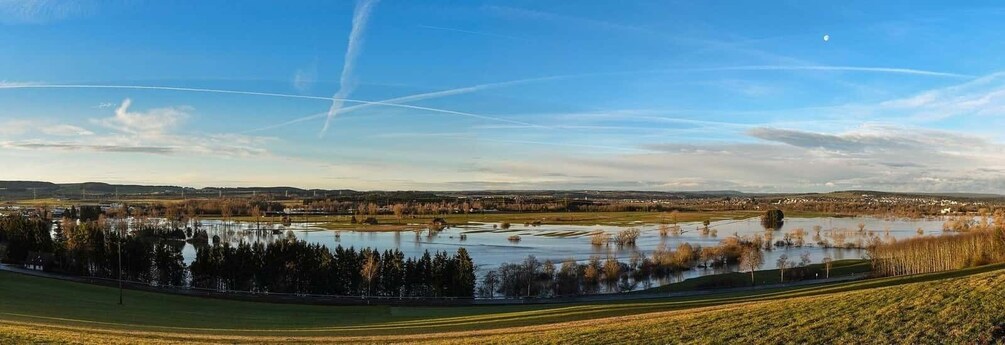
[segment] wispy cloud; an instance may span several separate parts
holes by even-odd
[[[123,85],[101,84],[55,84],[31,82],[30,83],[12,82],[0,83],[0,89],[114,89],[147,90],[172,91],[185,92],[210,93],[273,97],[329,101],[333,98],[327,97],[267,92],[260,92],[224,89],[197,88],[168,86],[146,85]],[[345,99],[342,101],[358,103],[368,103],[367,101],[357,100]]]
[[[958,73],[926,70],[894,66],[873,67],[869,66],[825,66],[801,59],[782,55],[751,47],[763,39],[743,39],[733,42],[690,35],[675,35],[641,26],[620,23],[597,19],[580,17],[537,10],[502,6],[489,5],[482,8],[497,14],[508,17],[541,21],[547,21],[578,28],[586,27],[604,30],[618,31],[630,34],[646,35],[676,44],[696,47],[699,49],[688,52],[693,54],[715,50],[730,52],[762,60],[770,65],[735,66],[648,71],[613,72],[612,74],[697,72],[706,71],[752,70],[817,71],[834,71],[899,74],[951,78],[973,78],[974,76]],[[838,82],[861,88],[864,86],[843,81]]]
[[[300,68],[295,71],[291,81],[292,86],[299,92],[304,93],[310,90],[316,81],[317,75],[317,60],[304,68]]]
[[[487,37],[500,38],[514,40],[527,41],[527,39],[514,36],[500,34],[488,32],[445,27],[426,25],[418,25],[419,28],[434,30],[455,32]]]
[[[22,134],[26,132],[30,129],[35,127],[34,121],[26,120],[7,120],[0,123],[0,135],[9,136],[14,135],[18,135]]]
[[[153,136],[160,135],[177,126],[183,121],[188,118],[192,108],[187,106],[152,109],[146,112],[130,112],[129,109],[133,100],[126,98],[115,111],[115,115],[110,118],[96,120],[93,122],[120,132],[142,135]]]
[[[94,1],[84,0],[0,0],[0,23],[13,24],[37,24],[60,20],[79,15],[83,15],[92,11],[95,5]]]
[[[693,71],[750,71],[763,70],[767,71],[771,70],[792,71],[834,71],[902,74],[925,76],[959,78],[976,78],[976,76],[956,73],[925,70],[907,68],[885,67],[834,66],[820,65],[780,65],[776,66],[762,65],[756,65],[754,66],[742,66],[701,68],[693,69]]]
[[[909,112],[913,118],[924,120],[935,120],[949,117],[969,114],[978,115],[998,115],[1005,114],[1005,72],[995,72],[967,82],[947,87],[922,92],[909,97],[890,100],[880,103],[878,107],[888,111]]]
[[[176,152],[175,148],[169,147],[139,146],[107,145],[102,145],[78,143],[27,142],[0,142],[0,147],[16,149],[50,150],[73,151],[88,151],[118,153],[138,153],[161,154],[170,154]]]
[[[540,145],[547,146],[554,146],[578,148],[598,149],[614,151],[644,152],[648,152],[648,150],[634,147],[626,147],[605,145],[585,144],[562,142],[539,141],[529,140],[518,140],[498,139],[486,138],[482,137],[477,139],[484,141],[501,143],[518,144]]]
[[[337,92],[333,96],[333,101],[326,118],[325,123],[321,131],[321,135],[324,135],[328,129],[331,121],[338,113],[343,104],[343,98],[348,97],[355,88],[354,72],[356,60],[361,52],[364,36],[364,32],[373,7],[377,4],[379,0],[358,0],[354,12],[352,23],[352,28],[349,37],[344,59],[342,72],[340,78],[340,86]]]
[[[15,119],[2,122],[0,122],[0,135],[5,136],[16,136],[28,133],[39,133],[51,136],[89,136],[94,134],[92,131],[75,125],[53,123],[52,121],[35,119],[30,120],[20,119]]]
[[[59,125],[45,126],[40,129],[44,134],[56,136],[90,136],[95,134],[92,131],[76,126],[64,124]]]
[[[482,8],[503,16],[518,18],[553,21],[565,23],[572,25],[614,30],[654,34],[658,34],[658,32],[644,27],[622,24],[603,20],[566,15],[537,10],[504,6],[492,5],[487,5]]]
[[[57,124],[35,120],[13,120],[0,124],[0,134],[5,137],[0,146],[5,148],[25,150],[76,151],[102,153],[120,153],[170,155],[192,154],[222,157],[270,157],[268,146],[275,138],[234,134],[206,134],[196,131],[182,131],[181,127],[186,119],[190,118],[195,109],[187,106],[177,106],[138,110],[132,110],[132,99],[125,99],[114,111],[111,117],[92,119],[91,122],[107,129],[100,133],[70,124]],[[49,137],[32,134],[40,133]]]

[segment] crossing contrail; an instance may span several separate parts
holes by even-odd
[[[495,83],[484,84],[460,88],[399,97],[380,101],[368,101],[344,98],[336,98],[293,94],[217,89],[159,86],[127,85],[62,84],[24,83],[0,82],[0,89],[123,89],[156,90],[246,95],[326,101],[356,103],[356,105],[337,110],[342,113],[377,105],[435,112],[528,126],[546,128],[550,127],[485,115],[441,109],[400,104],[399,103],[430,99],[474,92],[491,88],[502,87],[525,83],[562,79],[654,73],[704,72],[715,71],[746,70],[756,71],[789,70],[795,71],[806,70],[865,72],[920,75],[938,77],[973,78],[969,75],[936,71],[883,67],[837,66],[818,65],[814,66],[785,66],[756,65],[752,66],[733,66],[702,68],[623,71],[575,74],[525,79]],[[249,130],[245,132],[255,132],[287,126],[293,124],[329,116],[330,112],[320,113],[261,128]]]
[[[355,87],[355,82],[353,76],[355,62],[361,51],[366,25],[372,9],[379,0],[359,0],[356,5],[354,12],[350,34],[344,60],[343,68],[340,78],[340,86],[338,90],[332,97],[332,104],[327,114],[326,120],[320,134],[322,137],[326,132],[332,119],[336,116],[343,105],[343,99],[351,93]]]
[[[349,112],[374,106],[404,103],[450,96],[475,92],[488,89],[528,83],[559,79],[569,77],[567,76],[553,76],[549,77],[530,78],[501,82],[476,85],[472,86],[432,92],[411,95],[377,101],[370,103],[362,104],[341,108],[338,113],[344,114]],[[328,113],[318,113],[298,118],[281,123],[247,131],[245,132],[255,132],[278,128],[315,119],[322,118],[329,114]],[[482,119],[491,119],[497,121],[511,122],[507,120],[483,115]],[[531,126],[540,127],[536,125]]]
[[[292,94],[219,89],[197,88],[161,86],[124,85],[65,84],[42,84],[38,83],[26,84],[0,83],[0,89],[122,89],[155,90],[187,92],[210,93],[244,95],[302,99],[325,101],[332,101],[331,97],[312,96]],[[434,112],[508,123],[539,127],[544,126],[525,122],[471,113],[434,108],[375,101],[370,101],[342,98],[340,101],[365,105],[376,105]]]

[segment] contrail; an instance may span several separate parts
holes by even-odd
[[[673,73],[696,72],[727,71],[787,70],[812,70],[887,73],[959,78],[971,78],[975,76],[953,73],[901,68],[879,67],[837,66],[816,65],[812,66],[754,65],[752,66],[742,66],[678,69],[622,71],[560,75],[547,77],[533,78],[486,84],[407,96],[383,100],[377,102],[341,108],[339,112],[344,113],[376,105],[386,105],[444,97],[474,92],[486,89],[529,83],[561,79],[653,73]],[[328,112],[309,115],[278,124],[247,131],[248,132],[255,132],[278,128],[319,118],[332,115]],[[538,125],[531,125],[535,127],[543,127]]]
[[[905,74],[929,76],[959,78],[975,78],[975,76],[963,74],[905,68],[883,67],[836,66],[818,65],[809,65],[805,66],[799,65],[788,66],[784,65],[770,65],[756,66],[742,66],[694,69],[694,71],[715,71],[746,70],[805,70],[838,71],[869,72],[882,73]]]
[[[343,104],[342,100],[350,94],[355,87],[353,77],[355,61],[360,53],[364,31],[372,9],[376,5],[379,0],[359,0],[356,5],[354,12],[352,23],[352,28],[349,36],[348,45],[345,54],[344,63],[340,79],[340,86],[337,92],[332,96],[333,102],[327,114],[326,120],[320,135],[324,135],[328,128],[333,117],[335,117]]]
[[[497,87],[560,79],[652,73],[669,73],[744,70],[823,70],[907,74],[942,77],[965,78],[973,78],[973,76],[955,73],[899,68],[881,67],[835,66],[818,65],[814,66],[754,66],[712,67],[706,68],[622,71],[561,75],[557,76],[534,78],[479,85],[455,89],[406,96],[380,101],[367,101],[343,98],[334,99],[329,97],[312,96],[292,94],[216,89],[159,86],[121,85],[65,84],[55,84],[0,82],[0,89],[18,89],[35,88],[46,89],[69,88],[94,89],[127,89],[158,90],[230,94],[317,100],[358,103],[359,105],[342,108],[341,113],[376,105],[413,109],[450,114],[542,128],[549,128],[544,126],[483,115],[433,108],[404,105],[396,103],[429,99],[467,93]],[[330,113],[320,113],[245,132],[254,132],[277,128],[318,118],[324,117]]]
[[[383,100],[341,108],[338,112],[341,114],[378,105],[386,105],[417,101],[444,97],[475,92],[488,89],[543,81],[561,79],[570,76],[554,76],[546,77],[532,78],[485,84],[418,94],[411,95]],[[245,132],[255,132],[278,128],[302,122],[325,117],[329,113],[318,113],[277,124],[247,131]],[[491,118],[496,121],[509,121],[497,118]],[[541,127],[536,125],[531,125],[535,127]],[[483,118],[490,118],[485,115]]]
[[[157,90],[191,92],[247,95],[315,100],[332,101],[330,97],[311,96],[292,94],[259,92],[221,89],[194,88],[159,86],[123,85],[64,84],[21,84],[5,83],[0,85],[0,89],[124,89]],[[518,121],[477,114],[427,107],[416,106],[401,104],[343,98],[338,101],[368,105],[378,105],[442,113],[508,123],[537,127],[544,127],[544,126]]]
[[[418,25],[419,28],[447,31],[457,32],[469,34],[476,35],[509,39],[515,40],[526,41],[528,40],[523,38],[513,36],[477,31],[435,26],[425,25]]]
[[[218,89],[195,88],[160,86],[124,85],[105,85],[83,84],[42,84],[38,83],[20,84],[10,84],[0,83],[0,89],[58,89],[62,88],[73,89],[127,89],[156,90],[194,92],[230,94],[262,96],[288,98],[310,99],[317,100],[326,100],[330,101],[333,98],[327,97],[311,96],[291,94],[259,92],[234,90]],[[343,101],[358,103],[368,103],[367,101],[353,100],[346,99]]]

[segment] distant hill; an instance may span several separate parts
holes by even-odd
[[[347,189],[307,189],[289,186],[243,187],[211,187],[199,188],[165,185],[112,184],[99,182],[67,183],[60,184],[42,181],[0,181],[0,200],[22,200],[36,198],[55,198],[75,200],[85,199],[136,198],[140,197],[159,198],[185,197],[248,196],[255,194],[267,194],[279,197],[301,198],[324,197],[335,197],[346,200],[375,201],[433,201],[457,198],[506,198],[519,197],[533,199],[599,199],[644,200],[711,198],[779,198],[801,197],[847,199],[860,198],[864,196],[879,197],[890,196],[931,198],[936,197],[959,199],[1002,199],[1004,195],[983,193],[902,193],[860,190],[839,191],[823,193],[752,193],[729,190],[687,191],[548,190],[485,190],[463,191],[358,191]]]

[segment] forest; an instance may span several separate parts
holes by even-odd
[[[130,226],[123,220],[109,221],[103,217],[95,221],[65,221],[55,224],[37,217],[0,216],[0,262],[23,263],[27,261],[45,261],[45,270],[66,274],[117,279],[120,266],[123,280],[159,286],[185,288],[201,288],[223,291],[239,290],[260,293],[281,293],[402,297],[473,297],[475,284],[474,263],[464,248],[459,248],[453,256],[445,252],[427,253],[418,258],[407,258],[398,250],[379,252],[368,248],[360,249],[337,247],[333,249],[288,237],[267,244],[242,242],[234,246],[214,240],[212,244],[200,239],[202,231],[194,231],[187,240],[195,245],[198,254],[190,266],[184,263],[181,252],[188,235],[183,231],[137,222]]]

